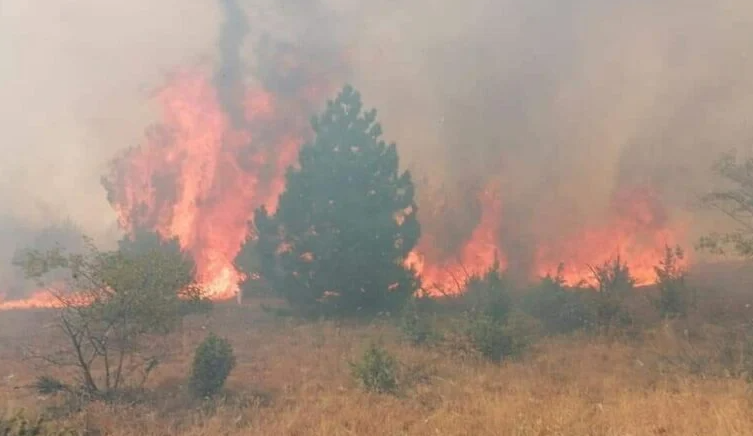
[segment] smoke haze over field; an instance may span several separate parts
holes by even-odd
[[[534,1],[524,0],[472,0],[460,2],[418,0],[369,2],[351,0],[237,1],[248,16],[248,34],[240,49],[247,81],[257,80],[283,94],[295,80],[268,69],[265,60],[281,54],[280,40],[320,61],[314,75],[348,79],[363,92],[366,107],[377,107],[387,140],[396,141],[404,163],[414,169],[414,177],[443,185],[451,205],[423,225],[461,241],[470,234],[480,214],[467,187],[479,189],[491,178],[499,179],[505,216],[506,250],[522,258],[531,256],[532,243],[603,219],[619,187],[646,183],[654,187],[670,210],[669,220],[689,221],[686,207],[696,193],[707,188],[709,163],[721,150],[749,147],[753,134],[749,121],[753,110],[753,6],[748,0],[615,0]],[[142,143],[144,128],[158,118],[150,94],[174,70],[200,63],[216,68],[229,51],[219,49],[224,2],[210,0],[110,1],[80,0],[5,0],[0,6],[0,124],[3,139],[0,148],[0,217],[35,229],[69,216],[88,233],[106,243],[116,236],[115,215],[99,182],[109,160],[124,148]],[[418,193],[424,217],[432,213],[427,190]],[[224,42],[232,44],[239,30],[227,27]],[[221,87],[224,101],[235,86]],[[691,223],[692,233],[702,225],[698,220]]]

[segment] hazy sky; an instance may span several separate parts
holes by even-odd
[[[474,0],[460,1],[413,0],[239,1],[248,12],[252,32],[243,52],[251,60],[255,38],[264,32],[312,47],[327,46],[348,54],[350,79],[363,93],[366,106],[378,108],[387,139],[397,141],[404,160],[422,174],[451,184],[460,179],[496,176],[504,178],[508,201],[522,213],[535,209],[543,216],[555,215],[563,204],[575,204],[585,217],[603,207],[617,184],[650,178],[680,205],[703,186],[710,158],[728,147],[749,147],[753,107],[753,4],[748,0],[546,0]],[[112,231],[114,217],[99,183],[105,164],[118,149],[140,143],[144,127],[155,119],[148,93],[174,68],[215,59],[221,15],[216,0],[3,0],[0,4],[0,212],[38,225],[69,215],[95,237]]]

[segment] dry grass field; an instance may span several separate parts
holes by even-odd
[[[435,346],[415,347],[401,340],[400,329],[386,320],[368,323],[300,322],[267,314],[255,302],[244,305],[218,305],[210,315],[191,318],[174,338],[175,356],[158,369],[137,401],[114,404],[91,403],[74,411],[65,399],[40,395],[26,387],[39,372],[35,366],[21,357],[24,344],[43,343],[45,321],[52,315],[44,311],[10,311],[0,313],[0,398],[7,412],[24,409],[29,415],[50,414],[63,424],[95,434],[126,436],[215,435],[574,435],[753,435],[753,396],[745,376],[749,355],[747,338],[731,327],[717,326],[693,317],[681,323],[655,323],[638,334],[616,337],[573,336],[541,339],[519,359],[499,365],[486,362],[449,339]],[[203,403],[190,399],[184,387],[194,348],[210,330],[231,340],[238,360],[222,399]],[[349,361],[356,360],[372,340],[378,340],[400,360],[399,392],[395,395],[365,393],[351,375]],[[723,310],[739,309],[735,319],[745,320],[745,302],[739,299],[726,307],[707,310],[720,316]]]

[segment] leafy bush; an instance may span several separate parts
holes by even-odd
[[[685,272],[679,264],[684,258],[684,252],[680,247],[672,248],[666,245],[664,258],[655,269],[660,296],[657,304],[662,318],[685,317],[689,308],[694,302],[690,290],[685,281],[686,276]]]
[[[543,332],[543,325],[539,320],[519,310],[514,310],[508,318],[505,327],[505,331],[509,338],[509,347],[506,354],[509,357],[517,357],[532,345]]]
[[[437,341],[442,338],[434,328],[431,321],[428,317],[419,307],[419,302],[413,299],[404,307],[400,321],[400,327],[405,338],[413,345],[421,345]]]
[[[504,275],[500,268],[499,262],[495,259],[494,264],[487,270],[483,276],[474,275],[468,279],[464,296],[471,304],[471,308],[473,311],[500,323],[505,321],[512,307],[512,301],[510,293],[511,285]]]
[[[543,328],[550,334],[564,334],[587,328],[593,324],[593,311],[583,297],[583,293],[576,290],[570,290],[566,289],[562,273],[562,266],[561,264],[555,276],[547,275],[521,299],[521,307],[523,311],[535,317],[543,324]]]
[[[630,272],[629,268],[619,256],[596,267],[590,267],[595,284],[590,287],[595,293],[592,303],[595,309],[595,320],[598,327],[604,332],[608,332],[615,327],[628,325],[631,321],[631,317],[624,304],[626,298],[634,288],[636,283]]]
[[[530,316],[518,311],[514,311],[509,316],[506,322],[501,323],[485,313],[477,316],[471,316],[468,321],[466,333],[468,339],[475,349],[483,356],[493,362],[499,362],[503,360],[517,357],[532,344],[540,328],[540,323]]]
[[[7,436],[77,436],[81,434],[80,432],[68,429],[60,429],[47,422],[41,416],[32,422],[24,416],[23,412],[20,412],[8,419],[0,418],[0,435]]]
[[[117,251],[101,251],[87,238],[83,241],[87,251],[80,253],[66,252],[59,247],[47,251],[25,250],[14,259],[15,264],[22,269],[27,278],[34,279],[42,286],[49,288],[50,295],[62,306],[53,325],[67,338],[60,345],[33,353],[31,357],[49,365],[74,368],[81,383],[77,388],[90,397],[113,398],[125,388],[142,387],[155,367],[167,357],[171,348],[163,344],[169,340],[169,334],[179,327],[184,316],[209,305],[202,295],[202,290],[193,284],[195,264],[189,255],[181,250],[177,239],[163,240],[157,233],[138,230],[133,234],[121,240]],[[56,274],[63,274],[68,278],[59,285],[50,286],[50,281]],[[157,341],[164,341],[161,347]]]
[[[236,363],[231,344],[226,339],[220,338],[211,333],[198,347],[195,352],[189,385],[193,394],[199,397],[209,397],[218,393],[223,387],[226,380]]]
[[[466,333],[469,340],[475,349],[488,359],[494,362],[500,362],[505,356],[510,347],[510,339],[508,336],[503,324],[484,314],[470,318],[468,324]]]
[[[381,346],[372,343],[365,351],[359,362],[350,363],[353,375],[361,384],[365,390],[378,393],[395,393],[398,386],[397,379],[398,363],[397,359]]]

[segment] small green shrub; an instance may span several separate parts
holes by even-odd
[[[555,276],[548,275],[543,278],[540,283],[529,290],[523,297],[521,303],[521,309],[528,314],[538,319],[548,334],[565,334],[587,328],[593,324],[594,313],[585,300],[582,292],[578,290],[568,290],[562,277],[562,264]]]
[[[50,376],[44,375],[38,377],[32,385],[33,388],[40,394],[45,395],[49,395],[57,393],[69,391],[69,387],[63,383],[59,380]]]
[[[499,362],[506,356],[507,352],[510,348],[510,340],[502,323],[496,321],[490,316],[484,314],[480,314],[476,316],[470,316],[466,332],[468,339],[475,349],[486,358],[494,362]]]
[[[596,325],[603,332],[607,333],[616,327],[624,327],[632,323],[632,318],[625,305],[625,299],[634,289],[636,282],[631,273],[627,264],[622,262],[619,256],[597,267],[590,267],[595,284],[590,287],[595,293],[591,301],[594,308]]]
[[[30,420],[24,416],[22,411],[9,418],[0,418],[0,435],[5,436],[79,436],[81,432],[68,429],[61,429],[46,421],[41,416],[33,421]]]
[[[419,303],[414,299],[407,303],[403,310],[400,320],[400,327],[404,338],[413,345],[423,345],[432,343],[441,340],[441,336],[434,327],[431,320],[424,311],[420,310]]]
[[[236,362],[231,344],[225,339],[218,337],[211,333],[197,348],[195,354],[189,384],[191,390],[194,395],[198,397],[210,397],[216,394],[222,389],[227,378],[234,367]]]
[[[466,329],[465,333],[467,339],[473,347],[477,351],[484,357],[493,362],[497,362],[518,357],[533,343],[543,330],[542,324],[535,318],[519,310],[512,310],[505,322],[499,322],[487,314],[475,314],[471,312],[467,314]]]
[[[656,303],[663,318],[673,318],[678,317],[682,318],[686,316],[690,307],[694,305],[694,299],[690,289],[685,282],[686,274],[679,264],[684,258],[684,252],[680,247],[672,248],[666,245],[664,257],[658,266],[654,267],[657,279],[657,285],[659,289],[659,298]]]
[[[505,325],[505,331],[509,338],[509,348],[507,351],[507,356],[512,358],[520,356],[526,350],[542,335],[544,329],[542,323],[537,319],[519,310],[515,310],[511,312]]]
[[[359,381],[365,390],[378,393],[396,393],[398,385],[397,381],[398,363],[397,359],[381,346],[372,343],[365,351],[360,360],[356,363],[351,362],[352,375]]]
[[[474,275],[469,278],[466,284],[466,289],[463,297],[469,301],[472,310],[498,322],[504,322],[506,319],[512,307],[512,300],[510,292],[511,285],[504,275],[500,268],[499,262],[495,259],[494,264],[486,272],[483,276]]]

